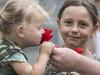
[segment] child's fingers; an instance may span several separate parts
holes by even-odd
[[[54,47],[55,45],[54,46],[53,42],[49,42],[45,41],[43,44],[45,45]]]
[[[75,72],[70,72],[70,74],[68,75],[81,75],[79,73]]]

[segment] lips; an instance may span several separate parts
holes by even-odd
[[[78,39],[81,37],[75,36],[67,36],[71,38],[77,38],[75,39],[79,38]]]
[[[81,39],[81,37],[77,37],[71,36],[65,36],[65,38],[70,40],[77,41],[80,39]]]

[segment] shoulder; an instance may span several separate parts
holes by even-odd
[[[9,61],[21,62],[27,62],[27,61],[24,55],[20,53],[16,53],[11,56],[12,57],[7,56],[1,61],[6,62],[6,61],[9,62],[7,61],[11,62]]]
[[[17,46],[12,42],[7,40],[2,40],[4,41],[0,42],[0,60],[5,61],[26,61],[27,59],[27,58],[23,51]]]

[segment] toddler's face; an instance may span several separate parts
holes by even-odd
[[[44,20],[42,19],[38,19],[40,20],[36,19],[35,21],[35,18],[31,24],[27,24],[24,28],[24,41],[26,41],[27,45],[28,46],[32,46],[41,44],[40,43],[42,38],[42,34],[44,33],[44,28],[43,30],[42,26],[44,22]]]
[[[60,25],[59,26],[61,33],[66,45],[69,47],[80,47],[86,44],[88,40],[91,36],[92,34],[93,36],[93,25],[91,17],[89,13],[85,7],[81,6],[70,6],[66,8],[65,9],[62,16],[60,21],[59,22]]]

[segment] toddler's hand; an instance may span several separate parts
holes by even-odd
[[[47,54],[45,55],[50,56],[52,52],[52,51],[54,48],[54,44],[52,42],[48,42],[46,41],[42,43],[40,47],[40,54]]]

